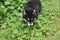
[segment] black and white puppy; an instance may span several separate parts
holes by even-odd
[[[40,0],[29,0],[25,5],[24,7],[22,17],[23,15],[23,19],[29,26],[33,25],[35,19],[38,18],[38,13],[40,12],[42,7],[41,4]]]

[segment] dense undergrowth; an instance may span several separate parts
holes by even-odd
[[[41,0],[42,6],[42,10],[38,18],[35,22],[34,26],[30,27],[23,23],[22,20],[22,13],[23,5],[28,1],[26,0],[0,0],[0,40],[60,40],[60,0]]]

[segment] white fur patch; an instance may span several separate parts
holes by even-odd
[[[23,20],[27,23],[27,21],[28,20],[24,19]]]
[[[28,26],[33,25],[33,23],[29,23],[28,21]]]
[[[27,19],[30,20],[30,18]]]
[[[36,10],[34,8],[33,13],[34,15],[36,11]]]
[[[23,12],[24,12],[24,15],[26,15],[25,9]]]
[[[27,23],[28,23],[28,26],[33,25],[33,21],[32,23],[29,23],[26,19],[22,19]]]

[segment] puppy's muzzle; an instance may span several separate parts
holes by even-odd
[[[28,26],[33,26],[33,22],[31,23],[28,22]]]

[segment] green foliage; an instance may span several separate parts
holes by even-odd
[[[30,27],[26,25],[28,24],[24,24],[22,21],[22,11],[24,4],[28,1],[26,0],[1,0],[0,3],[0,40],[60,40],[60,24],[59,26],[60,23],[56,23],[59,22],[60,22],[60,21],[57,21],[60,20],[60,19],[59,19],[60,17],[60,15],[59,15],[59,18],[57,16],[59,13],[60,14],[60,5],[60,0],[41,0],[42,6],[42,10],[38,17],[38,18],[35,22],[34,26]],[[2,3],[2,1],[3,1],[3,2]]]

